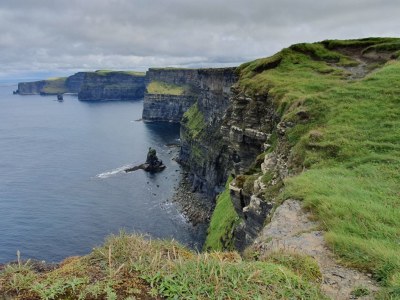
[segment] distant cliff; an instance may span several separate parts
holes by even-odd
[[[80,89],[86,72],[80,72],[68,77],[62,77],[50,79],[31,82],[24,82],[18,83],[18,88],[16,93],[23,95],[32,95],[36,94],[47,95],[53,95],[57,94],[70,93],[77,94]]]
[[[79,93],[80,90],[83,83],[83,82],[86,72],[79,72],[73,75],[68,77],[67,78],[65,82],[65,85],[69,93],[73,93],[75,94]]]
[[[133,100],[143,98],[145,89],[145,82],[146,80],[145,73],[116,71],[97,71],[95,72],[87,72],[84,77],[82,85],[78,95],[79,100],[86,101],[115,100]]]
[[[149,82],[154,81],[158,81],[165,82],[170,84],[179,85],[197,85],[198,81],[198,69],[169,68],[150,68],[147,72],[147,77]]]
[[[63,77],[53,79],[43,80],[32,82],[23,82],[18,84],[17,93],[23,95],[30,95],[34,94],[49,95],[69,92],[65,82],[67,78]]]
[[[97,71],[95,72],[80,72],[68,77],[63,77],[32,82],[23,82],[19,83],[16,93],[23,95],[30,95],[34,94],[47,95],[51,95],[69,93],[78,94],[79,100],[129,100],[143,98],[145,87],[145,73],[117,71]]]
[[[199,83],[198,76],[198,70],[194,69],[184,69],[167,68],[163,69],[150,69],[147,73],[147,89],[144,98],[143,114],[142,116],[145,121],[157,121],[180,122],[183,115],[195,101]]]

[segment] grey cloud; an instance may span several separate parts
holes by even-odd
[[[205,0],[201,1],[179,0],[73,0],[69,1],[53,0],[18,0],[8,1],[2,0],[0,4],[0,60],[2,74],[19,71],[24,72],[43,70],[51,71],[107,68],[122,69],[138,69],[153,66],[183,65],[192,66],[205,66],[237,64],[253,58],[267,56],[293,43],[307,41],[315,41],[330,38],[354,38],[378,35],[383,36],[392,36],[396,34],[400,24],[398,17],[400,10],[397,0],[372,1],[368,0],[323,0],[319,1],[261,0]]]

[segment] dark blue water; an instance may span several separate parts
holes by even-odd
[[[75,96],[65,96],[63,102],[54,101],[55,97],[29,96],[12,95],[13,86],[0,86],[0,262],[14,260],[18,249],[24,258],[32,258],[49,261],[58,261],[68,256],[86,254],[95,246],[101,244],[107,235],[118,232],[122,228],[129,232],[147,233],[155,237],[174,238],[188,245],[195,246],[203,237],[202,229],[193,227],[185,221],[174,205],[168,202],[181,177],[179,165],[172,159],[178,150],[169,148],[166,144],[176,142],[179,136],[179,129],[176,125],[161,123],[148,124],[134,121],[141,117],[142,101],[130,102],[106,102],[94,103],[80,102]],[[151,175],[141,170],[126,174],[121,170],[125,167],[142,163],[150,146],[155,149],[168,168],[161,173]]]

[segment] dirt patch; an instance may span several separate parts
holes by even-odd
[[[369,290],[369,295],[356,298],[359,299],[374,299],[373,295],[378,289],[378,285],[367,275],[353,269],[347,268],[338,264],[332,252],[327,246],[324,239],[324,232],[319,229],[319,224],[310,220],[311,215],[301,209],[301,202],[294,200],[286,200],[283,204],[276,209],[271,221],[263,230],[253,245],[260,253],[261,257],[279,250],[290,251],[311,256],[318,262],[323,277],[323,281],[321,285],[322,291],[329,297],[333,299],[357,299],[351,294],[358,288],[363,288]]]

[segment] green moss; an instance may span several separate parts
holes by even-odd
[[[239,217],[236,212],[233,206],[230,196],[229,184],[233,178],[230,178],[227,183],[225,189],[217,198],[217,203],[211,219],[209,227],[207,233],[207,237],[203,248],[208,251],[213,250],[234,250],[233,239],[233,233],[235,226],[239,221]]]
[[[148,84],[147,88],[147,92],[150,94],[156,94],[177,95],[181,95],[185,94],[186,88],[185,86],[181,86],[168,83],[159,81],[152,81]]]
[[[206,123],[202,112],[199,110],[197,102],[188,109],[183,116],[182,122],[186,129],[188,134],[192,140],[198,138],[201,133],[202,133],[206,126]]]

